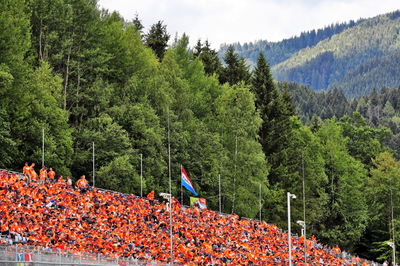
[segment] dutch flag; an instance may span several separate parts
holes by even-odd
[[[183,186],[195,195],[197,196],[198,195],[193,186],[188,176],[188,175],[183,167],[181,167],[181,178],[182,186]]]

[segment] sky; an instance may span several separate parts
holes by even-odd
[[[138,15],[145,27],[145,33],[152,25],[161,19],[167,26],[167,30],[173,38],[176,34],[181,35],[185,32],[189,37],[192,46],[198,39],[209,40],[213,48],[219,48],[221,43],[246,42],[253,42],[257,40],[279,41],[299,34],[303,31],[321,28],[334,23],[371,17],[400,9],[400,0],[395,0],[99,0],[98,5],[111,11],[117,11],[128,21]]]

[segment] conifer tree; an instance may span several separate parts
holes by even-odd
[[[162,60],[166,49],[168,45],[167,44],[170,38],[170,36],[167,31],[166,26],[165,24],[164,26],[162,21],[158,21],[157,23],[152,25],[148,33],[145,37],[145,41],[146,45],[150,47],[155,53],[159,59],[160,60]]]
[[[136,28],[137,31],[141,34],[142,34],[142,31],[144,27],[141,20],[140,20],[138,15],[136,12],[134,19],[133,18],[132,22]]]
[[[262,126],[259,133],[260,137],[260,141],[262,145],[265,153],[266,151],[266,137],[268,133],[269,122],[272,118],[274,111],[274,103],[273,101],[277,99],[278,93],[273,81],[269,66],[262,52],[260,54],[257,60],[257,64],[253,74],[251,82],[252,84],[252,88],[256,98],[255,102],[260,114],[263,121]]]
[[[206,74],[210,75],[214,74],[218,74],[221,70],[221,63],[219,59],[218,54],[214,49],[211,49],[210,44],[207,39],[205,42],[203,47],[203,45],[199,39],[198,41],[195,47],[194,46],[194,51],[193,55],[201,60],[204,66],[204,70]]]
[[[226,66],[222,69],[220,77],[219,76],[220,83],[228,83],[231,85],[237,84],[241,81],[248,82],[250,78],[250,74],[247,66],[243,57],[239,58],[237,54],[235,54],[234,48],[231,44],[227,50],[225,54],[224,59]]]

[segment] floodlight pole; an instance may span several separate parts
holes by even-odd
[[[95,187],[95,145],[93,141],[92,143],[93,146],[92,155],[93,171],[93,187]]]
[[[259,213],[260,211],[259,217],[261,223],[262,217],[262,199],[261,186],[261,182],[259,185]]]
[[[221,204],[221,178],[220,174],[218,175],[219,179],[219,211],[220,215],[222,213]]]
[[[395,226],[394,219],[393,202],[393,196],[392,189],[390,189],[391,205],[391,212],[392,224],[393,240],[393,247],[392,245],[393,251],[393,260],[392,265],[396,265],[396,254],[395,237]]]
[[[45,145],[44,141],[45,143],[44,132],[44,126],[42,129],[42,169],[44,166],[44,162],[45,154],[44,156],[45,151],[45,147],[44,143]]]
[[[291,192],[287,192],[287,196],[288,212],[288,239],[289,257],[289,266],[292,266],[292,262],[291,245],[291,217],[290,202],[290,198],[291,198],[295,199],[296,197],[295,195],[290,193]]]
[[[305,177],[304,158],[304,150],[302,153],[302,173],[303,179],[302,177],[303,195],[303,215],[304,227],[303,225],[304,235],[303,239],[304,243],[304,262],[306,266],[307,260],[307,251],[306,232],[306,203],[305,184]]]
[[[168,107],[167,116],[168,116],[167,121],[168,121],[167,125],[168,129],[167,133],[168,143],[168,162],[169,180],[169,184],[170,204],[170,264],[173,265],[173,234],[172,229],[173,231],[172,220],[172,210],[173,206],[172,201],[172,189],[171,170],[171,163],[170,144],[170,124],[169,109]]]

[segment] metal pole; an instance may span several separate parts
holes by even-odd
[[[221,204],[221,177],[219,173],[219,210],[220,214],[222,213]]]
[[[237,134],[235,137],[235,149],[234,166],[234,182],[233,195],[232,206],[232,210],[231,212],[233,215],[235,206],[236,191],[236,187],[237,169],[237,161],[238,147],[238,143]]]
[[[44,154],[45,150],[44,143],[45,139],[44,138],[44,128],[42,128],[42,169],[44,166]]]
[[[304,262],[306,265],[307,261],[307,251],[306,232],[306,203],[305,184],[305,177],[304,158],[304,150],[302,153],[302,172],[303,178],[302,182],[303,188],[303,214],[304,228],[303,226],[304,232],[304,239],[303,237],[304,243]]]
[[[259,212],[260,210],[260,216],[259,214],[260,218],[260,223],[262,219],[262,201],[261,186],[261,182],[259,185],[259,200],[260,208]]]
[[[173,262],[173,237],[172,214],[172,207],[173,209],[172,202],[172,188],[171,169],[171,164],[170,145],[170,125],[169,108],[167,113],[168,119],[167,118],[168,123],[168,129],[167,133],[168,143],[168,159],[169,179],[169,183],[170,203],[170,263],[172,266]]]
[[[143,155],[141,152],[140,156],[141,160],[140,169],[140,194],[142,198],[143,196],[143,189],[142,185],[143,181]]]
[[[395,230],[394,217],[393,204],[393,200],[392,189],[390,190],[391,202],[391,212],[392,224],[393,240],[393,261],[392,265],[396,265],[396,255],[395,238]]]
[[[288,209],[288,240],[289,258],[289,266],[292,266],[291,248],[291,222],[290,205],[290,201],[291,193],[289,192],[287,192],[287,201],[288,201],[287,205]]]
[[[181,205],[183,205],[183,192],[182,177],[182,165],[180,165],[180,173],[181,177],[180,175],[181,181]]]
[[[92,145],[93,143],[93,151],[92,155],[93,171],[93,187],[95,187],[95,145],[93,141]]]

